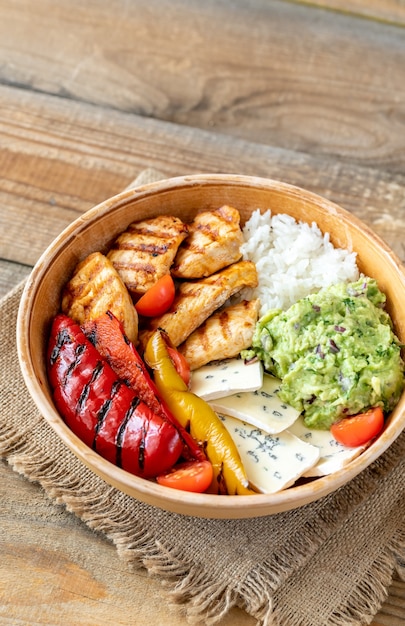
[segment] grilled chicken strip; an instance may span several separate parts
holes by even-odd
[[[256,267],[252,261],[240,261],[208,277],[199,280],[181,283],[177,291],[174,302],[170,310],[161,316],[151,319],[147,328],[139,332],[139,339],[142,350],[146,347],[147,341],[155,329],[161,328],[166,331],[174,345],[178,346],[216,310],[221,306],[234,294],[246,287],[256,287],[258,282]]]
[[[147,220],[131,223],[128,227],[115,241],[107,256],[115,267],[131,294],[142,295],[160,278],[169,272],[179,246],[188,234],[188,227],[177,217],[163,215]]]
[[[222,309],[214,313],[183,342],[178,348],[190,365],[190,369],[194,370],[212,361],[234,357],[238,355],[240,351],[247,348],[251,345],[256,323],[258,319],[260,304],[259,299],[250,301],[244,300],[240,303]]]
[[[226,205],[214,211],[208,211],[197,214],[193,221],[189,226],[189,235],[179,248],[171,271],[173,275],[179,278],[199,278],[208,276],[241,259],[242,255],[240,249],[243,242],[243,236],[240,227],[240,218],[239,213],[235,208]]]
[[[70,317],[80,324],[96,318],[110,310],[121,323],[128,338],[135,344],[137,343],[138,331],[138,316],[130,296],[119,275],[108,258],[99,252],[95,252],[86,257],[76,268],[72,277],[65,287],[62,296],[62,312]]]

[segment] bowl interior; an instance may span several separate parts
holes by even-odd
[[[393,320],[396,334],[405,344],[405,319],[401,313],[405,308],[405,276],[401,264],[385,243],[352,215],[330,202],[305,190],[272,180],[230,175],[202,175],[169,179],[124,192],[98,205],[70,225],[51,245],[40,258],[29,279],[21,301],[17,326],[17,341],[20,364],[27,387],[42,414],[70,449],[89,467],[106,481],[129,495],[146,502],[178,513],[217,518],[238,518],[272,514],[303,505],[331,492],[352,478],[380,455],[394,440],[405,426],[405,395],[389,418],[384,432],[367,450],[344,469],[332,474],[272,495],[234,496],[218,496],[186,493],[163,487],[132,475],[106,461],[83,444],[66,426],[54,407],[46,373],[45,351],[51,321],[59,309],[62,290],[77,263],[95,250],[106,251],[113,240],[130,222],[162,214],[173,214],[188,222],[199,211],[230,204],[239,210],[243,225],[254,209],[271,210],[272,214],[287,213],[298,220],[317,223],[323,232],[329,232],[333,245],[357,251],[359,270],[377,279],[380,287],[387,295],[387,308]]]

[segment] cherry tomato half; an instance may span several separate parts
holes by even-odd
[[[357,447],[365,444],[378,435],[382,431],[384,424],[384,417],[382,409],[379,406],[364,413],[356,415],[352,417],[345,418],[331,426],[330,430],[334,438],[343,445],[350,447]]]
[[[174,282],[170,274],[167,274],[157,280],[155,284],[151,286],[135,305],[137,312],[141,315],[147,317],[152,317],[161,315],[169,309],[173,302],[175,295],[175,287]]]
[[[167,346],[168,353],[178,373],[188,387],[190,383],[191,377],[190,367],[185,357],[176,349],[170,346]]]
[[[213,468],[211,463],[207,460],[201,461],[192,461],[179,464],[173,467],[172,470],[156,478],[158,484],[180,490],[198,493],[201,493],[207,490],[211,483],[213,478]]]

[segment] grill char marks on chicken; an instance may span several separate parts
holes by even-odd
[[[179,247],[188,234],[188,227],[178,217],[162,215],[155,218],[132,223],[128,227],[115,241],[107,256],[117,270],[130,293],[135,296],[143,295],[160,278],[169,273]]]
[[[255,264],[250,261],[240,261],[208,277],[199,280],[183,282],[179,286],[171,310],[159,317],[151,318],[146,329],[140,330],[139,337],[141,348],[145,349],[148,340],[154,330],[161,328],[166,331],[174,345],[178,346],[215,311],[225,303],[230,297],[246,287],[253,288],[257,286],[258,278]]]
[[[111,311],[123,326],[125,333],[132,342],[136,345],[138,333],[138,317],[131,298],[121,278],[108,258],[99,252],[91,254],[78,264],[71,279],[66,285],[63,292],[61,307],[63,313],[69,316],[79,324],[95,319],[107,311]]]
[[[222,309],[214,313],[193,332],[178,348],[189,364],[192,371],[212,361],[235,357],[243,350],[251,345],[252,339],[259,313],[260,301],[256,300],[249,301],[243,300],[242,302]]]
[[[239,213],[235,208],[225,205],[215,211],[207,211],[197,214],[193,221],[189,226],[189,235],[181,245],[176,255],[172,269],[173,276],[186,279],[206,277],[240,260],[242,256],[240,249],[243,242],[243,236],[240,227],[240,218]]]

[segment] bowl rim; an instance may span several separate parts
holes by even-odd
[[[385,452],[405,427],[405,391],[393,413],[401,413],[402,419],[390,422],[378,439],[378,447],[371,445],[342,469],[331,474],[272,494],[255,493],[246,497],[233,495],[225,496],[184,492],[166,487],[131,474],[106,460],[89,448],[70,430],[54,407],[48,400],[41,385],[36,376],[29,348],[29,334],[36,287],[60,252],[60,242],[71,241],[78,229],[85,230],[95,217],[99,218],[112,210],[116,210],[130,201],[164,192],[195,186],[225,185],[271,188],[295,195],[303,196],[346,222],[350,220],[350,225],[366,233],[386,256],[401,280],[405,290],[405,269],[396,255],[381,238],[357,217],[333,202],[306,189],[270,178],[217,173],[213,174],[200,174],[172,177],[125,190],[97,204],[70,223],[51,243],[41,255],[28,278],[19,305],[16,328],[18,357],[25,385],[42,416],[68,448],[89,468],[113,486],[139,500],[167,510],[189,515],[188,509],[192,509],[192,516],[215,518],[242,518],[269,515],[299,507],[325,496],[351,480]],[[162,502],[156,505],[156,499]]]

